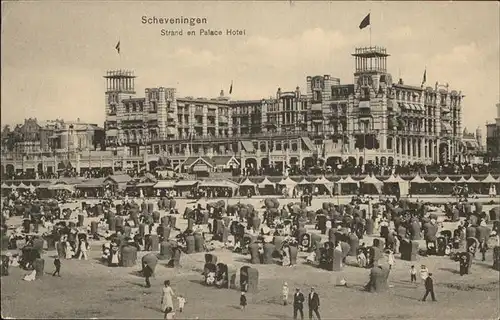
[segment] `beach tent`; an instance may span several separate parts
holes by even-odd
[[[269,186],[275,187],[275,183],[271,182],[266,176],[263,181],[258,184],[258,187],[261,188],[265,188]]]
[[[468,178],[470,179],[467,179],[467,183],[479,183],[478,179],[477,181],[472,175]]]
[[[313,183],[313,184],[328,185],[332,185],[335,183],[327,179],[323,176],[319,177],[321,178],[316,179]]]
[[[438,176],[431,182],[434,183],[443,183],[443,180]]]
[[[446,183],[454,183],[456,182],[452,181],[448,176],[441,182]]]
[[[467,181],[463,176],[456,182],[459,183],[467,183]]]
[[[399,183],[401,178],[398,176],[397,178],[394,174],[390,174],[392,175],[387,179],[382,182],[387,183]]]
[[[309,181],[304,178],[297,184],[302,186],[306,185],[310,185],[313,184],[313,183]]]
[[[418,174],[409,182],[412,183],[417,183],[421,184],[424,183],[428,183],[428,181],[424,179]]]
[[[498,183],[499,181],[499,179],[495,179],[491,174],[490,172],[487,177],[480,182],[489,184],[494,183]]]
[[[368,175],[362,180],[360,181],[366,184],[372,184],[377,186],[378,185],[382,185],[383,183],[382,181],[378,179],[374,176],[372,175]]]
[[[355,179],[352,179],[351,175],[349,175],[345,178],[338,181],[340,182],[337,183],[348,184],[357,184],[360,182],[353,180]]]
[[[294,181],[290,178],[288,176],[285,180],[285,178],[283,179],[278,183],[279,185],[292,186],[292,187],[297,185],[297,182]]]
[[[317,179],[312,183],[316,185],[321,185],[325,186],[326,189],[331,193],[333,192],[334,182],[331,181],[327,179],[323,176],[321,176],[321,177]]]
[[[256,187],[256,184],[252,182],[249,178],[246,178],[243,182],[238,185],[240,186],[255,187]]]
[[[248,188],[253,188],[254,191],[257,192],[257,184],[252,182],[249,178],[246,178],[243,182],[239,184],[239,187]]]

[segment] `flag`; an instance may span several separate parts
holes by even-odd
[[[423,87],[423,86],[426,82],[426,71],[425,69],[423,76],[423,78],[421,86]]]
[[[230,94],[232,94],[233,85],[233,81],[232,81],[230,86],[229,93]]]
[[[361,22],[359,26],[360,29],[364,29],[366,27],[370,25],[370,12]]]
[[[115,47],[116,51],[117,49],[118,54],[120,54],[120,42],[119,40]]]

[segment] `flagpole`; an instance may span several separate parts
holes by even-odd
[[[370,45],[370,49],[372,45],[372,30],[371,15],[371,8],[369,11],[370,19],[369,29]]]

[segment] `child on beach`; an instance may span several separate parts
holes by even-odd
[[[416,281],[416,275],[417,273],[414,265],[412,265],[410,269],[410,271],[411,283],[417,282]]]
[[[242,311],[245,310],[247,303],[247,299],[245,293],[246,292],[241,292],[240,299],[240,307]]]
[[[183,312],[184,306],[186,302],[186,299],[181,295],[180,294],[177,298],[178,301],[179,311],[181,313]]]

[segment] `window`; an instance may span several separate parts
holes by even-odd
[[[125,106],[126,113],[129,113],[130,111],[130,107],[128,103],[126,103]]]
[[[137,111],[137,107],[135,103],[133,103],[132,108],[132,112],[136,112]]]

